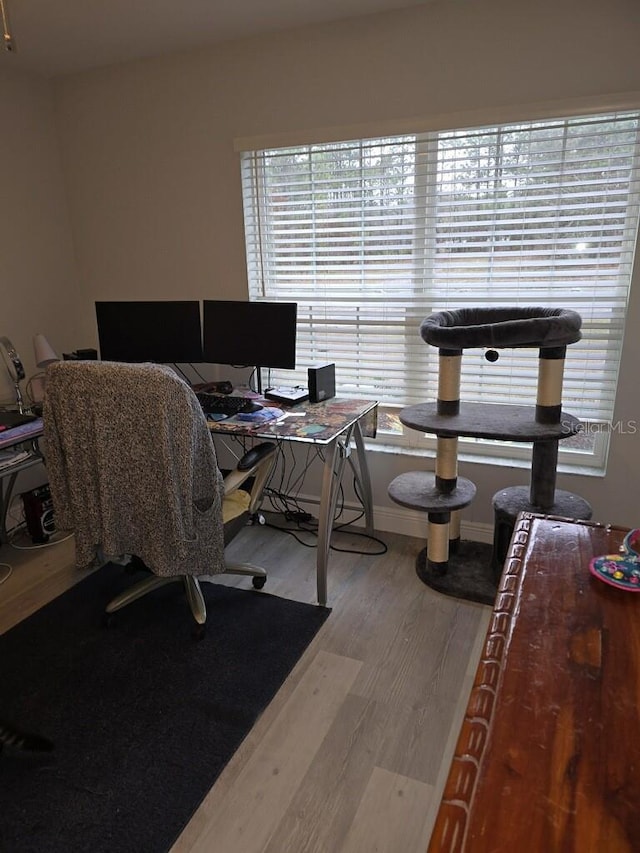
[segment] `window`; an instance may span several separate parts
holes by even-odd
[[[298,302],[298,381],[306,382],[306,365],[334,361],[339,394],[379,400],[391,413],[400,406],[437,399],[438,352],[418,335],[421,320],[438,310],[491,305],[535,305],[572,308],[583,316],[583,339],[567,349],[562,407],[590,424],[611,424],[638,223],[639,114],[605,115],[244,152],[242,162],[247,257],[250,298]],[[539,353],[534,349],[501,350],[499,361],[489,364],[481,350],[468,349],[462,358],[462,400],[535,405]],[[274,383],[291,384],[291,372],[270,377]],[[512,447],[495,451],[511,459]],[[601,435],[603,430],[591,430],[584,437]],[[589,454],[599,442],[587,442]]]

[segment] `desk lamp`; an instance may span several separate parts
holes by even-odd
[[[42,334],[36,334],[33,339],[33,343],[36,366],[41,369],[45,369],[49,365],[60,360],[57,354],[52,347],[46,337]],[[31,388],[27,384],[27,391],[30,391],[31,397],[34,402],[34,406],[33,410],[36,414],[40,414],[39,408],[44,397],[45,389],[45,379],[44,374],[37,374],[30,380]]]
[[[59,357],[43,334],[36,334],[33,339],[34,350],[36,366],[39,368],[45,368],[50,364],[59,361]]]

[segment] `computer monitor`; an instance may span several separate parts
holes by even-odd
[[[203,304],[203,354],[205,362],[226,365],[294,369],[296,362],[296,337],[297,303],[232,301],[218,300],[205,300]]]
[[[192,362],[202,362],[201,325],[199,301],[99,301],[95,302],[101,360],[125,362],[187,363]]]

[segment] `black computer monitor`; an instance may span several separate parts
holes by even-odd
[[[205,362],[228,365],[273,368],[295,369],[296,361],[296,337],[297,303],[231,301],[219,300],[205,300],[203,304],[203,356]]]
[[[171,363],[182,362],[202,362],[200,305],[198,301],[99,301],[95,303],[101,360],[111,361]]]

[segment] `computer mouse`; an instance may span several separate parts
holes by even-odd
[[[264,408],[261,404],[252,401],[246,405],[243,409],[242,413],[252,413],[260,411]]]

